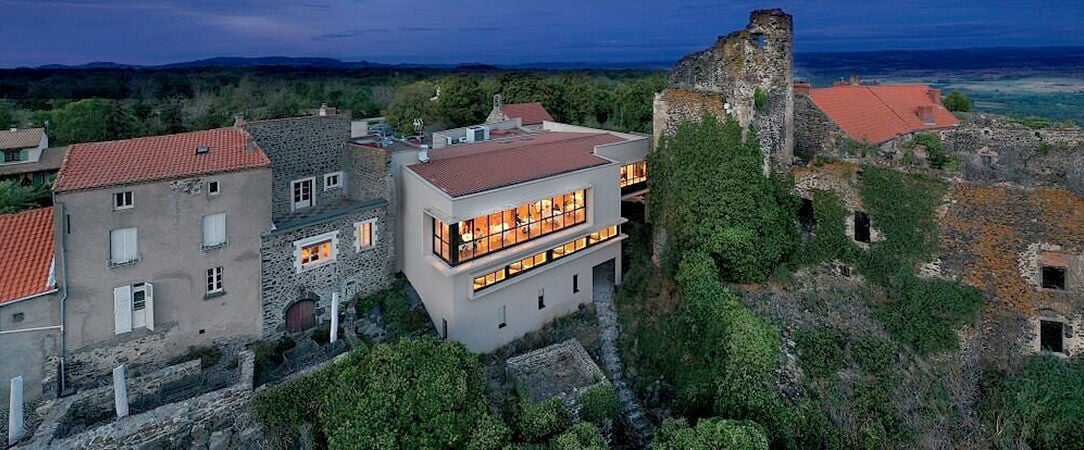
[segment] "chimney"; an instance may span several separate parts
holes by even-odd
[[[926,125],[934,125],[935,123],[933,115],[933,106],[919,106],[918,109],[917,114],[920,120]]]
[[[319,110],[319,114],[318,115],[322,117],[327,116],[329,111],[328,104],[323,102]]]
[[[238,113],[234,114],[234,127],[239,127],[243,125],[244,123],[244,114],[242,113]]]
[[[852,74],[850,78],[850,83],[848,83],[852,86],[859,86],[861,85],[859,77],[855,74]]]
[[[11,127],[10,130],[10,132],[14,133],[18,131],[18,128],[16,127]]]
[[[941,89],[934,89],[930,88],[932,89],[928,89],[927,94],[932,103],[936,105],[941,105]]]
[[[809,95],[812,87],[811,83],[803,82],[795,82],[793,89],[795,95],[803,94],[804,95]]]

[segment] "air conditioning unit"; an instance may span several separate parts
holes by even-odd
[[[490,133],[488,128],[483,126],[477,125],[467,127],[466,134],[467,142],[480,142],[488,140],[490,137]]]
[[[465,136],[457,138],[457,142],[460,144],[463,144],[468,142],[468,138]]]

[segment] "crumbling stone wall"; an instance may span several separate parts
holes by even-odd
[[[795,158],[801,163],[810,163],[816,155],[823,154],[827,150],[835,149],[842,137],[846,135],[840,127],[833,121],[815,104],[810,96],[803,94],[796,94],[794,104],[794,119],[795,123],[794,134],[794,148]]]
[[[281,335],[285,330],[285,314],[289,306],[306,297],[317,297],[316,313],[318,320],[330,320],[331,294],[336,291],[343,295],[340,300],[344,302],[357,295],[365,296],[389,287],[393,279],[393,227],[386,201],[372,201],[340,216],[290,230],[280,230],[264,235],[261,244],[263,319],[263,331],[265,336]],[[295,267],[296,256],[294,242],[338,230],[337,258],[335,262],[298,273]],[[355,223],[371,220],[376,219],[376,241],[372,247],[359,251],[355,249],[356,236]]]
[[[987,186],[956,184],[950,193],[951,201],[942,224],[942,274],[979,288],[990,299],[983,311],[983,356],[1006,366],[1012,366],[1024,355],[1038,351],[1038,321],[1040,317],[1055,316],[1062,318],[1077,329],[1084,314],[1084,199],[1063,188],[1028,188],[1010,185]],[[1066,291],[1041,289],[1039,256],[1042,251],[1056,251],[1065,254],[1069,261]],[[1067,340],[1070,353],[1084,351],[1080,341]]]
[[[784,168],[791,165],[794,145],[793,44],[793,22],[791,16],[778,9],[753,11],[746,28],[718,38],[714,47],[684,56],[669,74],[668,89],[680,89],[712,94],[725,102],[727,114],[733,117],[744,127],[753,125],[764,155],[766,174],[769,167]],[[697,110],[697,103],[687,104],[664,93],[660,99],[666,103],[655,107],[667,112],[656,116],[655,120],[672,121],[676,118],[691,117],[687,110]],[[766,103],[757,108],[756,97],[758,92],[764,96]],[[656,131],[670,129],[665,123],[655,125]]]

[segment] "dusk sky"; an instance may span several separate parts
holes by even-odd
[[[1047,46],[1084,45],[1084,1],[1004,0],[837,1],[827,0],[769,2],[759,1],[640,0],[512,0],[501,2],[478,0],[397,1],[393,0],[301,0],[297,2],[244,0],[219,1],[101,0],[63,1],[29,0],[0,0],[0,67],[76,64],[98,61],[153,65],[221,56],[308,56],[393,63],[446,63],[613,62],[674,61],[687,52],[708,47],[718,35],[744,27],[752,9],[780,7],[795,16],[796,52],[1008,46]]]

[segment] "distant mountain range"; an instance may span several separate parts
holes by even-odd
[[[974,70],[1004,68],[1028,69],[1039,71],[1084,71],[1084,47],[1041,47],[1027,48],[1004,47],[998,48],[945,49],[941,50],[898,50],[859,52],[796,53],[796,71],[818,73],[825,70],[861,73],[913,70]],[[506,69],[544,69],[563,70],[586,69],[632,69],[653,70],[671,68],[676,61],[652,61],[607,63],[585,62],[546,62],[499,65],[476,63],[446,64],[389,64],[366,61],[346,61],[330,58],[271,56],[267,57],[220,57],[161,65],[133,65],[110,62],[95,62],[79,65],[48,65],[36,67],[40,69],[105,69],[128,68],[159,69],[212,67],[250,67],[267,66],[356,69],[361,68],[415,68],[497,70]]]

